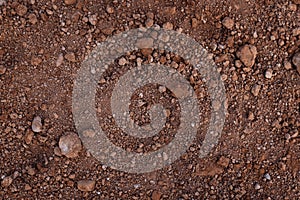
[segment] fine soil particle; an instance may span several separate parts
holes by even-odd
[[[178,1],[162,0],[128,1],[66,0],[62,1],[30,0],[23,1],[0,0],[0,186],[0,199],[166,199],[300,199],[300,112],[300,68],[299,64],[300,40],[300,0],[262,0],[240,1],[236,0],[210,1]],[[158,134],[148,138],[135,138],[123,132],[117,127],[110,109],[111,92],[119,78],[129,70],[147,64],[162,64],[176,70],[190,82],[196,94],[200,110],[200,121],[196,139],[186,152],[172,164],[159,170],[143,174],[135,174],[119,171],[98,161],[82,144],[78,134],[93,140],[97,135],[91,128],[77,134],[72,112],[72,92],[77,74],[84,60],[98,44],[114,35],[140,27],[159,27],[185,34],[203,46],[215,62],[226,90],[228,108],[224,127],[220,139],[208,156],[199,159],[199,151],[208,128],[212,108],[206,80],[190,63],[175,53],[148,48],[155,42],[150,38],[138,40],[139,50],[128,52],[111,62],[98,84],[95,100],[95,108],[100,126],[104,129],[107,137],[115,145],[134,153],[147,153],[163,148],[173,140],[180,125],[180,102],[169,89],[161,85],[151,84],[138,89],[132,96],[130,109],[132,120],[141,126],[150,123],[149,111],[153,104],[159,103],[165,107],[166,125]]]

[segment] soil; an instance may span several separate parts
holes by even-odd
[[[203,199],[300,199],[300,68],[299,64],[300,38],[300,0],[254,0],[194,1],[190,0],[178,1],[145,0],[139,1],[117,0],[112,1],[80,0],[49,1],[26,0],[22,1],[0,0],[0,163],[0,199]],[[124,71],[136,66],[138,61],[144,64],[151,63],[161,63],[177,70],[189,80],[196,92],[201,110],[201,123],[196,140],[184,155],[172,164],[154,172],[142,174],[133,174],[116,170],[102,164],[73,138],[69,145],[76,141],[76,154],[67,157],[68,153],[62,154],[61,149],[60,138],[71,133],[77,133],[72,115],[72,91],[77,72],[86,56],[101,42],[113,35],[135,28],[156,26],[179,31],[195,39],[212,55],[226,88],[228,112],[222,134],[217,146],[204,158],[199,159],[198,154],[210,117],[210,100],[205,83],[201,78],[201,74],[193,73],[192,67],[178,55],[153,49],[144,49],[129,53],[111,64],[99,86],[96,98],[99,121],[107,132],[107,136],[114,144],[133,152],[145,152],[155,150],[169,143],[173,138],[179,125],[180,107],[176,98],[168,88],[163,89],[158,85],[148,85],[133,94],[131,107],[134,120],[140,124],[149,123],[147,112],[153,103],[161,102],[170,111],[167,117],[168,128],[163,129],[158,135],[144,139],[136,139],[127,135],[123,135],[116,129],[109,108],[109,99],[113,86]],[[32,127],[33,119],[38,116],[41,120]],[[145,96],[141,99],[137,94],[144,90]]]

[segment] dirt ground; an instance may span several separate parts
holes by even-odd
[[[0,183],[0,199],[175,199],[300,199],[300,52],[300,0],[213,0],[209,1],[193,0],[171,1],[159,0],[104,0],[100,1],[92,0],[50,0],[0,0]],[[180,71],[191,83],[197,93],[201,110],[201,123],[196,140],[185,154],[172,164],[160,170],[142,174],[133,174],[112,169],[95,159],[72,133],[77,133],[72,115],[72,90],[77,71],[80,67],[82,62],[98,43],[113,35],[133,28],[159,26],[167,29],[179,31],[195,39],[212,55],[225,86],[228,103],[228,112],[222,134],[217,146],[204,158],[199,159],[198,154],[207,127],[210,110],[210,104],[206,86],[200,75],[192,73],[191,66],[179,56],[172,53],[146,49],[132,52],[112,64],[99,86],[96,98],[99,120],[106,127],[114,126],[109,108],[106,104],[109,100],[109,94],[120,74],[115,72],[120,64],[125,70],[139,62],[144,63],[161,63]],[[161,88],[157,85],[150,85],[140,89],[145,91],[145,99],[139,99],[138,95],[133,94],[133,118],[141,123],[147,123],[147,109],[154,103],[160,101],[171,110],[167,120],[171,128],[158,136],[142,140],[120,135],[111,128],[105,128],[108,137],[115,144],[130,151],[143,152],[154,150],[170,142],[173,138],[179,125],[178,103],[169,90],[158,92]],[[62,143],[72,141],[78,144],[73,152],[63,152]],[[147,102],[143,108],[136,108],[141,100]]]

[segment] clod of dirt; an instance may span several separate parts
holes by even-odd
[[[300,75],[300,52],[298,52],[293,56],[292,61],[294,65],[295,65],[298,72]]]
[[[81,140],[79,138],[77,134],[73,133],[67,133],[67,134],[61,137],[59,141],[59,147],[61,151],[61,154],[64,155],[69,158],[73,158],[78,156],[78,154],[82,148]]]
[[[8,176],[4,178],[1,183],[2,187],[7,187],[11,185],[13,181],[13,178],[10,176]]]
[[[32,122],[31,129],[32,127],[33,132],[36,132],[37,133],[42,131],[42,121],[40,117],[38,116],[34,117],[34,118]]]
[[[246,67],[252,67],[254,65],[256,56],[257,54],[257,50],[255,46],[251,45],[243,45],[245,46],[241,47],[237,53],[237,56],[242,62]]]
[[[96,182],[92,180],[80,180],[79,182],[78,180],[77,186],[80,191],[89,192],[94,190],[95,186],[95,184]]]
[[[234,24],[234,20],[228,17],[225,17],[222,22],[223,26],[226,27],[226,28],[231,30],[233,28]]]

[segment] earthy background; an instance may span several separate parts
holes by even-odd
[[[300,138],[299,134],[300,120],[300,55],[299,51],[300,41],[300,0],[244,0],[203,1],[181,0],[176,1],[150,0],[129,1],[123,0],[106,1],[70,0],[26,0],[22,1],[0,0],[0,182],[0,199],[202,199],[300,199]],[[128,69],[144,63],[155,62],[170,66],[181,72],[190,81],[197,93],[201,108],[201,124],[197,140],[181,158],[170,166],[154,172],[138,175],[118,171],[101,164],[88,153],[78,138],[72,116],[72,89],[76,73],[85,57],[91,52],[98,42],[104,41],[109,36],[134,28],[155,26],[155,24],[165,28],[180,31],[195,39],[213,56],[226,88],[228,103],[228,112],[222,136],[217,147],[205,159],[198,159],[198,153],[209,117],[210,103],[205,84],[198,73],[178,55],[147,49],[129,53],[112,64],[106,75],[99,83],[99,91],[97,96],[99,119],[104,126],[112,123],[112,119],[104,116],[110,112],[100,108],[109,102],[109,97],[101,95],[110,90],[120,74],[114,70],[118,66]],[[169,102],[173,97],[170,91],[155,85],[151,85],[141,89],[151,92],[142,99],[133,95],[133,104],[134,117],[142,123],[147,122],[147,110],[153,102],[161,101],[171,110],[167,116],[172,130],[147,141],[132,141],[107,128],[109,138],[115,143],[131,151],[141,152],[154,150],[169,142],[176,133],[178,117],[176,100]],[[143,108],[134,108],[141,101],[149,102],[139,105]]]

